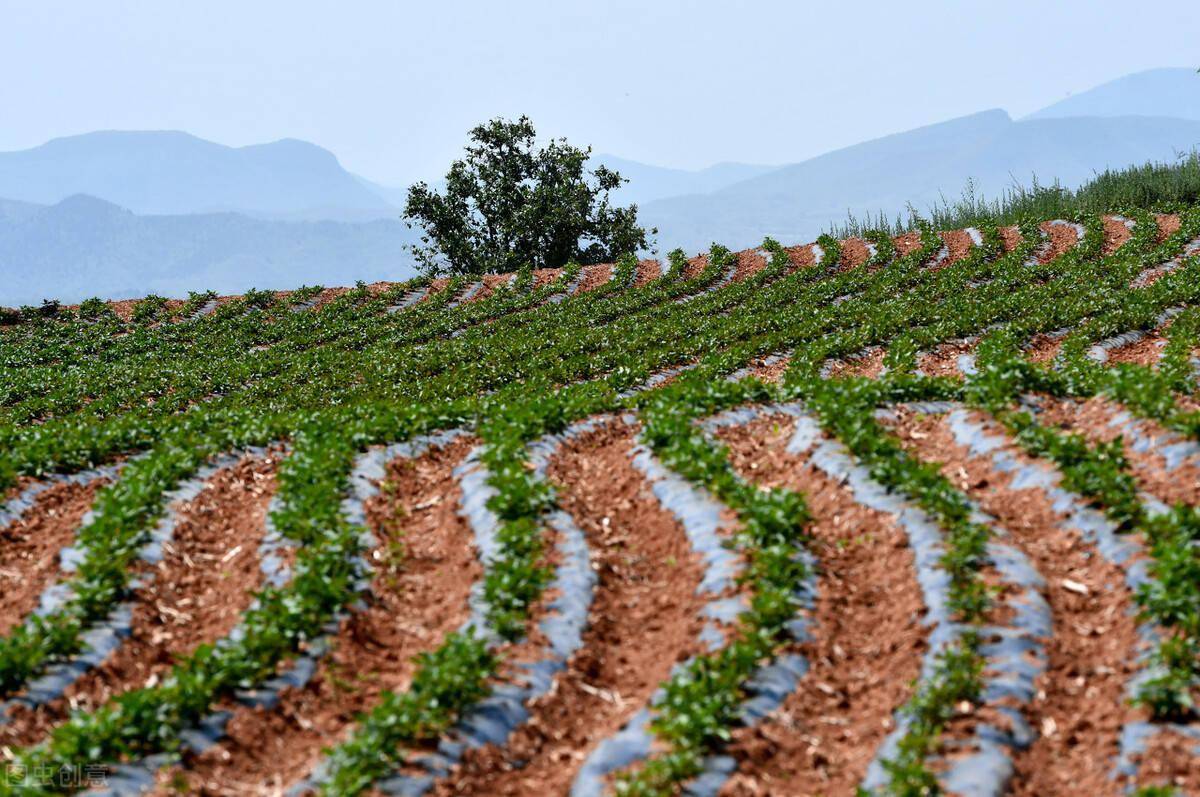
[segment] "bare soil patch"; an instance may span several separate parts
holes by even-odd
[[[264,536],[267,507],[275,489],[274,474],[278,459],[273,455],[265,457],[246,457],[237,464],[216,472],[196,498],[180,506],[173,540],[164,546],[164,555],[145,585],[134,593],[130,636],[99,667],[83,676],[70,687],[63,697],[36,710],[14,706],[11,723],[0,729],[3,744],[25,746],[36,742],[74,710],[93,711],[116,695],[157,682],[179,658],[230,633],[262,581],[257,547]]]
[[[1106,256],[1112,254],[1128,241],[1133,234],[1124,222],[1109,216],[1103,216],[1102,220],[1103,228],[1103,238],[1102,253]]]
[[[786,356],[774,362],[766,364],[763,357],[756,358],[749,366],[751,376],[769,384],[780,384],[790,364],[791,356]]]
[[[943,263],[942,267],[950,265],[968,257],[974,245],[973,238],[964,230],[953,230],[939,233],[949,250],[949,255]]]
[[[725,752],[738,760],[738,769],[721,793],[728,795],[852,795],[880,744],[893,727],[892,713],[909,698],[928,642],[921,620],[925,612],[907,539],[891,518],[856,503],[849,488],[827,477],[809,463],[807,455],[789,455],[785,449],[794,424],[788,417],[763,417],[745,426],[723,430],[719,435],[730,448],[733,465],[743,477],[763,487],[784,487],[802,492],[813,515],[810,548],[821,563],[811,641],[795,646],[812,668],[778,711],[756,726],[736,729]]]
[[[647,284],[660,277],[664,273],[658,261],[653,259],[639,260],[633,286],[639,287]]]
[[[1000,227],[999,231],[1005,252],[1011,252],[1019,246],[1022,240],[1022,236],[1017,226],[1013,225]]]
[[[792,264],[792,271],[800,270],[811,267],[815,264],[815,255],[812,244],[805,244],[807,245],[788,247],[785,249]]]
[[[1166,470],[1166,458],[1157,450],[1141,452],[1134,450],[1126,438],[1123,449],[1131,467],[1131,472],[1142,489],[1168,504],[1180,502],[1196,505],[1200,504],[1200,470],[1187,463],[1172,471]],[[1105,397],[1095,397],[1086,401],[1044,399],[1044,411],[1039,417],[1040,422],[1082,435],[1092,443],[1109,442],[1123,435],[1121,430],[1108,424],[1121,410],[1120,406]],[[1138,419],[1137,423],[1150,435],[1165,435],[1167,431],[1154,421]]]
[[[864,240],[857,238],[850,238],[841,241],[841,249],[839,271],[847,271],[862,265],[870,258],[870,252]]]
[[[533,288],[535,290],[540,289],[552,283],[560,277],[563,273],[564,269],[558,268],[553,269],[535,269],[533,275],[534,279]]]
[[[1167,339],[1163,334],[1152,333],[1138,341],[1109,351],[1107,363],[1112,364],[1122,363],[1155,366],[1161,359],[1163,350],[1167,343]]]
[[[4,490],[0,497],[0,506],[16,497],[25,490],[35,484],[38,480],[32,477],[21,475],[16,478],[11,486]]]
[[[426,295],[419,301],[424,302],[429,301],[432,297],[446,290],[451,282],[450,278],[435,278],[430,281]]]
[[[443,448],[435,448],[416,460],[399,460],[388,464],[387,487],[367,505],[368,521],[380,544],[368,557],[376,567],[366,608],[353,611],[338,630],[329,654],[320,661],[315,675],[304,688],[283,690],[275,710],[250,709],[230,702],[220,707],[233,712],[226,738],[202,754],[185,758],[183,767],[160,775],[161,794],[171,793],[171,784],[187,783],[187,792],[212,795],[277,794],[307,775],[319,759],[323,748],[340,742],[359,714],[376,705],[383,690],[401,691],[408,687],[415,669],[414,655],[434,648],[467,619],[469,586],[482,576],[470,529],[458,512],[461,491],[451,472],[472,448],[471,440],[461,439]]]
[[[585,266],[582,271],[583,278],[576,293],[583,293],[599,287],[609,281],[613,272],[613,264],[597,264],[599,265]]]
[[[473,303],[489,297],[493,294],[499,286],[508,283],[514,276],[510,273],[508,274],[487,274],[479,277],[483,284],[482,289],[474,296],[468,299],[466,303]]]
[[[733,278],[734,282],[743,280],[757,273],[766,267],[768,262],[758,249],[749,249],[737,252],[737,264]]]
[[[1072,226],[1065,224],[1052,224],[1044,221],[1041,225],[1041,229],[1048,234],[1050,245],[1039,261],[1044,264],[1052,261],[1062,254],[1075,247],[1079,241],[1076,230]]]
[[[1055,359],[1061,349],[1064,338],[1060,336],[1054,336],[1044,333],[1037,333],[1028,343],[1025,348],[1026,359],[1035,363],[1048,363]]]
[[[1061,518],[1041,489],[1012,489],[1012,474],[995,471],[989,457],[972,457],[966,448],[957,444],[945,419],[902,412],[895,428],[905,446],[925,460],[941,463],[941,472],[1000,522],[1009,535],[1003,539],[1022,550],[1047,582],[1044,595],[1053,613],[1054,636],[1045,642],[1049,663],[1028,710],[1028,722],[1041,735],[1030,747],[1015,754],[1016,773],[1009,793],[1023,797],[1072,794],[1115,795],[1123,793],[1110,775],[1122,724],[1134,716],[1124,692],[1139,646],[1132,610],[1133,602],[1120,569],[1108,563],[1079,537],[1056,528]],[[976,723],[997,721],[986,711],[956,721],[949,735],[960,736],[972,731]],[[1013,450],[1025,462],[1031,461]]]
[[[683,275],[685,279],[692,279],[697,277],[709,266],[709,258],[707,254],[702,254],[691,258],[687,262],[687,266],[684,268]]]
[[[6,528],[0,530],[0,635],[7,635],[37,607],[40,596],[45,589],[62,579],[60,552],[74,541],[84,516],[94,503],[96,491],[107,481],[97,480],[85,485],[67,482],[55,485],[37,495],[34,505]]]
[[[1180,229],[1181,225],[1181,217],[1177,214],[1156,214],[1156,219],[1158,230],[1157,242],[1161,243]]]
[[[557,677],[553,690],[530,705],[532,715],[503,748],[492,746],[468,752],[462,765],[433,791],[437,795],[519,795],[566,794],[577,771],[592,749],[626,722],[669,675],[671,666],[699,652],[701,599],[695,594],[704,574],[681,526],[653,497],[644,478],[629,461],[634,429],[614,422],[566,444],[552,462],[548,476],[557,486],[560,506],[572,515],[585,533],[599,580],[581,649]]]
[[[978,344],[974,342],[951,341],[940,344],[932,351],[923,353],[918,359],[918,366],[921,371],[929,376],[958,378],[963,376],[958,365],[958,359],[961,355],[973,353]]]
[[[883,373],[883,362],[886,352],[882,347],[873,347],[866,352],[833,362],[830,372],[831,378],[842,378],[850,376],[877,378]]]
[[[903,257],[914,252],[920,248],[921,244],[921,236],[920,232],[910,232],[894,237],[893,242],[898,257]]]
[[[1160,732],[1151,738],[1144,753],[1136,757],[1138,765],[1138,776],[1132,785],[1137,787],[1152,786],[1173,786],[1181,794],[1195,794],[1200,788],[1200,769],[1196,761],[1196,740],[1168,730]]]

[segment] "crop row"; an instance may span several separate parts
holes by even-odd
[[[99,711],[74,717],[39,747],[18,753],[29,766],[122,760],[167,749],[223,695],[262,680],[320,630],[351,597],[360,535],[338,510],[353,456],[365,446],[470,424],[483,441],[504,553],[489,567],[485,589],[492,627],[505,638],[518,639],[549,580],[541,529],[551,501],[547,487],[525,468],[528,443],[597,413],[633,408],[644,420],[647,440],[668,465],[715,494],[739,514],[755,603],[741,619],[736,643],[695,661],[668,684],[654,727],[669,750],[621,780],[630,793],[661,793],[694,775],[737,711],[749,676],[780,649],[804,568],[798,565],[805,521],[802,495],[758,491],[732,473],[721,448],[693,434],[695,420],[741,402],[802,399],[881,482],[908,495],[943,525],[953,608],[963,623],[978,623],[989,606],[978,574],[989,538],[959,495],[890,441],[871,417],[878,404],[919,399],[962,400],[998,414],[1035,453],[1056,459],[1079,490],[1151,537],[1166,595],[1143,598],[1158,623],[1174,631],[1158,652],[1167,676],[1152,685],[1167,713],[1187,710],[1194,617],[1169,615],[1171,601],[1187,603],[1189,516],[1150,520],[1138,512],[1119,458],[1031,425],[1007,408],[1025,391],[1081,396],[1107,392],[1186,434],[1196,434],[1195,419],[1168,398],[1191,379],[1183,367],[1196,322],[1180,315],[1164,369],[1145,369],[1156,388],[1136,401],[1136,367],[1108,369],[1086,361],[1086,346],[1114,332],[1146,325],[1164,309],[1194,303],[1197,265],[1191,261],[1143,290],[1128,287],[1141,268],[1172,258],[1196,234],[1200,216],[1190,213],[1179,233],[1158,245],[1152,217],[1138,216],[1133,239],[1112,256],[1100,256],[1098,218],[1086,219],[1082,244],[1047,264],[1028,264],[1040,238],[1030,223],[1018,248],[1004,255],[996,228],[982,226],[982,242],[962,261],[929,269],[942,243],[927,229],[916,252],[897,259],[886,238],[875,236],[876,254],[861,268],[835,273],[823,265],[797,271],[777,243],[765,270],[721,287],[735,256],[716,246],[698,277],[685,279],[677,258],[666,276],[640,288],[625,288],[637,263],[624,260],[610,287],[554,304],[545,300],[566,285],[567,275],[541,292],[503,288],[479,302],[455,308],[426,304],[388,315],[384,300],[360,296],[313,312],[285,313],[265,325],[245,308],[214,318],[135,330],[125,355],[113,362],[86,361],[78,381],[57,394],[47,389],[50,370],[8,392],[3,475],[50,473],[144,450],[102,495],[80,541],[88,556],[72,582],[73,600],[59,613],[29,620],[0,642],[0,686],[13,693],[42,667],[78,652],[82,633],[127,592],[131,562],[171,488],[216,452],[288,438],[293,452],[283,466],[277,526],[301,550],[291,583],[262,590],[241,640],[198,650],[161,683],[120,696]],[[406,744],[438,734],[477,698],[496,664],[479,640],[455,636],[424,660],[412,689],[385,700],[332,756],[328,791],[356,792],[386,773]],[[980,657],[968,633],[910,703],[908,732],[889,768],[894,786],[934,782],[927,765],[949,705],[978,696]],[[949,339],[988,330],[979,357],[980,377],[963,383],[914,375],[916,353]],[[871,345],[888,346],[886,380],[822,380],[820,364]],[[720,378],[758,355],[797,351],[783,386],[771,391],[756,381],[727,384]],[[1037,368],[1021,359],[1019,344],[1034,333],[1072,327],[1055,368]],[[696,365],[673,385],[620,398],[656,371]],[[225,335],[240,341],[222,354],[187,355]],[[838,244],[827,239],[820,246],[831,263]]]

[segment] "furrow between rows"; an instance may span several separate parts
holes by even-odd
[[[1027,720],[1037,732],[1017,758],[1012,794],[1035,795],[1085,790],[1089,794],[1118,794],[1141,783],[1137,764],[1138,742],[1151,734],[1146,712],[1128,704],[1139,682],[1150,675],[1147,657],[1158,630],[1138,622],[1133,596],[1148,579],[1143,545],[1137,537],[1118,534],[1115,525],[1061,486],[1062,478],[1054,467],[1028,457],[992,423],[963,409],[953,409],[945,418],[922,418],[901,413],[898,427],[908,446],[941,465],[943,473],[997,517],[1047,578],[1045,595],[1054,616],[1055,632],[1048,642],[1049,662]],[[1172,761],[1174,769],[1194,770],[1200,759]],[[1095,762],[1108,760],[1111,767],[1096,767]]]
[[[445,781],[473,750],[504,748],[530,719],[530,704],[551,693],[562,670],[581,645],[581,638],[593,597],[595,577],[591,569],[589,548],[584,535],[569,514],[556,512],[547,519],[553,577],[524,638],[515,642],[503,642],[488,625],[488,605],[482,582],[477,582],[472,591],[471,631],[486,638],[502,663],[485,699],[469,708],[450,731],[434,742],[409,750],[399,772],[377,783],[375,789],[384,794],[413,796],[424,794]],[[477,451],[455,470],[463,491],[462,513],[473,531],[478,555],[486,571],[499,554],[501,520],[488,504],[495,491]],[[539,476],[544,476],[549,458],[564,442],[590,430],[591,424],[584,421],[556,435],[536,441],[531,448],[531,463]]]
[[[893,712],[911,696],[910,684],[918,677],[928,640],[924,603],[907,537],[893,515],[863,505],[842,478],[816,465],[827,439],[806,437],[812,429],[791,414],[772,408],[729,411],[704,423],[728,447],[735,470],[746,480],[762,488],[787,488],[803,495],[812,517],[808,547],[814,558],[814,581],[793,631],[794,641],[774,665],[762,668],[743,707],[742,723],[722,752],[721,779],[709,778],[723,795],[780,794],[848,794],[863,780],[877,750],[894,726]]]
[[[76,710],[93,708],[114,695],[155,682],[169,669],[175,658],[222,637],[232,626],[259,580],[257,538],[262,536],[266,505],[274,488],[272,475],[279,452],[256,449],[220,456],[170,494],[166,514],[139,547],[128,599],[114,606],[107,617],[85,633],[81,653],[49,666],[44,673],[4,703],[0,715],[0,738],[11,746],[35,743]],[[86,550],[71,544],[58,553],[64,580],[43,590],[35,613],[43,616],[57,611],[73,597],[69,575],[86,559]]]
[[[414,656],[437,646],[448,633],[460,627],[470,617],[469,596],[482,577],[468,526],[458,513],[460,494],[452,473],[469,453],[473,440],[460,433],[445,433],[386,447],[376,447],[359,456],[351,478],[352,494],[343,501],[343,515],[365,527],[357,602],[330,621],[324,637],[309,641],[299,659],[287,666],[277,680],[222,701],[198,728],[184,734],[186,745],[181,764],[157,775],[157,790],[164,795],[181,786],[194,793],[231,795],[259,789],[277,793],[295,788],[322,765],[323,749],[347,734],[359,713],[370,708],[385,690],[406,688],[415,668]]]
[[[745,566],[742,556],[730,547],[736,522],[734,514],[706,491],[700,490],[664,466],[643,443],[635,442],[625,451],[635,470],[645,482],[667,527],[681,530],[687,542],[689,557],[697,561],[699,579],[692,588],[689,607],[700,621],[693,639],[684,641],[673,657],[662,657],[659,664],[669,668],[658,681],[664,681],[677,673],[696,655],[721,649],[728,641],[728,632],[747,605],[748,598],[737,585]],[[599,797],[607,791],[618,773],[636,766],[654,753],[657,746],[652,724],[663,691],[657,687],[619,729],[596,744],[588,754],[571,784],[571,797]],[[676,592],[676,601],[685,599]]]
[[[576,528],[583,536],[590,558],[590,608],[576,651],[564,656],[549,688],[526,702],[521,721],[504,739],[465,751],[458,765],[435,785],[434,795],[565,794],[570,788],[603,790],[603,778],[580,770],[596,760],[594,753],[644,705],[675,662],[696,652],[701,629],[701,601],[697,589],[705,574],[681,526],[655,499],[630,457],[636,429],[619,418],[607,417],[578,423],[561,436],[531,446],[531,464],[555,486],[558,507],[547,519],[551,529]]]
[[[94,504],[96,492],[118,474],[119,466],[113,466],[37,480],[14,495],[0,511],[0,635],[7,634],[39,607],[49,607],[53,596],[59,595],[63,589],[60,585],[66,576],[61,554],[70,547]]]

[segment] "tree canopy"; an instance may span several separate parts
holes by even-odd
[[[536,132],[528,116],[516,120],[494,119],[472,129],[463,159],[453,161],[441,192],[421,181],[410,188],[404,210],[410,226],[419,225],[423,231],[421,243],[412,247],[421,269],[429,274],[476,274],[510,272],[525,268],[555,268],[572,261],[586,264],[610,261],[648,246],[647,231],[637,224],[637,206],[615,207],[608,194],[626,181],[617,171],[601,166],[589,170],[590,148],[573,147],[564,139],[553,139],[540,148],[535,145]]]

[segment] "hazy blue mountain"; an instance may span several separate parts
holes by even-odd
[[[710,193],[738,182],[764,174],[779,167],[728,162],[693,171],[660,167],[601,153],[591,159],[597,164],[602,164],[617,171],[630,181],[614,193],[615,199],[623,204],[633,202],[642,204],[658,199],[682,195]]]
[[[407,199],[408,187],[387,186],[358,175],[353,175],[366,188],[383,199],[399,212],[403,207]]]
[[[416,273],[404,246],[415,238],[399,221],[382,220],[353,224],[329,221],[293,222],[257,219],[234,213],[141,216],[106,201],[79,194],[47,207],[18,202],[0,202],[0,268],[5,276],[0,291],[0,305],[38,304],[44,297],[75,301],[94,295],[117,299],[155,293],[182,298],[190,290],[215,290],[221,293],[240,293],[249,288],[290,288],[305,284],[347,285],[359,280],[404,280]]]
[[[333,154],[313,144],[292,139],[236,148],[213,143],[179,131],[107,131],[56,139],[29,150],[0,153],[0,197],[50,205],[79,193],[99,197],[135,212],[149,214],[178,214],[232,210],[264,214],[320,216],[330,211],[373,211],[378,215],[391,212],[391,205],[342,168]]]
[[[414,272],[405,245],[418,237],[398,219],[408,189],[385,186],[346,172],[330,152],[296,139],[234,149],[178,132],[103,132],[54,140],[30,150],[0,154],[0,271],[4,276],[0,305],[31,303],[50,296],[73,300],[96,294],[115,297],[209,289],[228,292],[312,283],[346,284],[358,279],[403,279]],[[970,179],[978,192],[993,198],[1015,183],[1028,184],[1033,177],[1074,187],[1104,168],[1171,159],[1178,153],[1200,147],[1200,76],[1183,68],[1133,74],[1062,101],[1018,122],[996,109],[858,144],[799,163],[774,167],[729,162],[697,171],[662,168],[603,154],[594,157],[632,180],[618,192],[618,202],[638,202],[644,223],[659,227],[659,248],[705,249],[713,240],[737,248],[756,245],[768,234],[788,244],[808,241],[852,212],[857,216],[903,213],[909,204],[923,210],[943,197],[955,198]]]
[[[1092,117],[1139,116],[1169,117],[1200,120],[1200,76],[1194,68],[1161,68],[1131,74],[1069,97],[1029,115],[1026,119],[1040,119],[1087,116]]]
[[[636,203],[640,204],[657,199],[681,195],[709,193],[737,182],[766,173],[778,167],[738,163],[721,163],[699,170],[684,170],[657,166],[606,154],[592,156],[592,166],[604,165],[617,171],[629,181],[613,193],[614,200],[621,204]],[[366,188],[392,204],[399,211],[406,202],[409,187],[394,187],[381,184],[360,176],[355,176]],[[441,189],[445,181],[435,180],[430,183],[435,188]]]
[[[851,146],[793,165],[782,167],[703,196],[674,197],[648,203],[642,207],[642,219],[660,229],[660,248],[682,247],[696,251],[716,241],[735,248],[756,245],[767,234],[789,244],[811,240],[829,225],[845,220],[848,210],[860,217],[881,212],[893,216],[904,211],[909,202],[919,209],[927,208],[944,196],[956,198],[970,179],[984,196],[997,196],[1016,181],[1027,185],[1035,175],[1044,185],[1058,179],[1063,185],[1076,186],[1106,167],[1119,167],[1151,160],[1172,160],[1178,152],[1200,146],[1200,121],[1146,117],[1076,118],[1012,121],[1004,111],[992,110]]]
[[[41,211],[43,206],[32,203],[4,199],[0,199],[0,223],[7,222],[17,222],[29,217]]]

